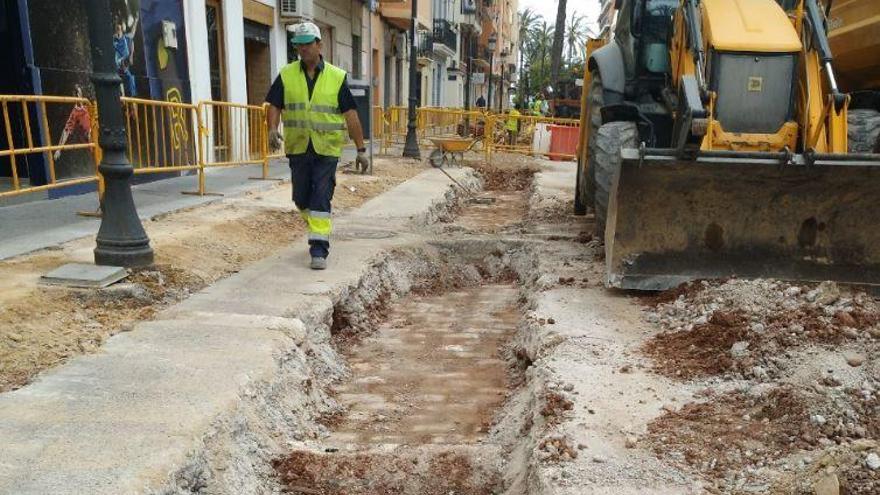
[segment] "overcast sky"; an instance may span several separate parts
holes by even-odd
[[[555,21],[558,5],[558,1],[554,0],[519,0],[519,11],[529,8],[543,16],[552,25]],[[599,11],[600,4],[599,0],[568,0],[567,5],[567,17],[572,15],[576,10],[578,14],[587,16],[588,20],[591,25],[595,24]]]

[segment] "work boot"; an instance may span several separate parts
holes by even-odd
[[[311,259],[310,268],[314,270],[324,270],[327,266],[327,262],[325,257],[312,257]]]

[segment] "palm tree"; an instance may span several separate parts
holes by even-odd
[[[551,65],[550,84],[556,92],[556,87],[558,82],[560,66],[562,57],[563,41],[565,33],[565,21],[567,4],[567,0],[558,0],[558,6],[551,55]]]
[[[520,68],[519,101],[524,102],[524,95],[525,87],[522,83],[524,71],[524,61],[526,46],[529,41],[530,34],[541,17],[540,15],[535,13],[530,7],[518,13],[519,31],[519,64]]]
[[[584,56],[584,52],[589,30],[586,24],[586,16],[578,15],[576,11],[569,20],[566,30],[566,40],[568,55],[567,59],[570,68],[572,66]]]
[[[538,73],[535,79],[537,87],[542,89],[546,87],[547,79],[546,63],[548,52],[551,47],[554,36],[554,29],[543,18],[540,23],[535,26],[531,33],[532,51],[532,65],[533,71],[538,68]]]

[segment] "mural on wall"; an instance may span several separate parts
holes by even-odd
[[[186,103],[190,101],[190,86],[182,0],[111,0],[106,22],[111,23],[113,36],[107,43],[113,48],[117,71],[121,79],[121,91],[124,96]],[[28,0],[30,27],[36,72],[44,95],[76,95],[78,85],[86,98],[95,99],[91,79],[91,59],[86,12],[83,1],[60,2],[56,0]],[[163,135],[153,137],[174,147],[181,156],[194,146],[189,131],[188,118],[180,112],[168,112],[161,117],[166,125],[160,128]],[[72,151],[61,155],[56,167],[58,178],[74,177],[94,173],[93,157],[87,152]],[[70,108],[48,111],[52,141],[57,143],[69,120]],[[159,158],[153,157],[150,163],[140,163],[135,165],[161,165]],[[143,125],[142,133],[148,132]]]
[[[118,73],[122,81],[122,89],[125,96],[171,101],[189,102],[189,80],[182,4],[180,0],[111,0],[114,30],[113,43]]]
[[[122,81],[122,90],[124,95],[130,97],[137,97],[136,79],[132,73],[132,66],[134,61],[135,43],[134,39],[137,32],[139,17],[138,0],[124,0],[125,14],[123,18],[114,19],[114,28],[113,41],[117,71]]]

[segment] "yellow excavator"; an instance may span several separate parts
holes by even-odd
[[[874,220],[880,211],[880,154],[849,152],[847,112],[852,98],[838,87],[826,22],[828,12],[814,0],[616,0],[617,20],[611,36],[588,47],[575,204],[575,213],[585,213],[588,205],[594,208],[598,234],[604,239],[608,287],[661,291],[690,280],[735,277],[873,284],[880,282],[880,232]]]
[[[851,99],[848,110],[848,125],[849,151],[854,152],[880,152],[880,1],[872,0],[835,0],[826,6],[829,43],[834,57],[834,66],[841,89],[850,94]]]

